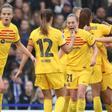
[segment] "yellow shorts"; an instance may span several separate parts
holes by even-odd
[[[104,72],[103,77],[103,79],[101,83],[102,87],[102,91],[104,91],[109,87],[111,90],[112,88],[112,74],[108,74],[107,76]]]
[[[66,84],[68,89],[77,89],[78,87],[78,85],[82,84],[86,86],[90,83],[89,82],[92,70],[88,69],[88,71],[86,68],[85,70],[79,71],[77,71],[67,70],[66,80]]]
[[[44,90],[51,89],[59,89],[64,87],[64,74],[62,73],[50,73],[46,74],[38,74],[36,75],[35,86],[39,86],[40,88]]]
[[[101,65],[96,65],[93,67],[93,71],[90,78],[90,84],[94,84],[102,81],[102,69]]]
[[[105,75],[112,74],[112,64],[106,59],[102,59],[102,71],[104,74]]]

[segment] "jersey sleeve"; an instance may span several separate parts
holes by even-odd
[[[33,41],[34,35],[33,31],[30,35],[28,43],[28,45],[34,47],[34,42]]]
[[[58,37],[58,44],[59,46],[63,46],[66,42],[64,36],[64,35],[60,30],[57,34],[59,35],[57,35]]]
[[[102,32],[102,35],[109,35],[111,32],[112,28],[111,24],[110,26],[102,24],[100,24],[100,28]]]
[[[94,35],[90,34],[92,33],[86,32],[85,36],[86,40],[89,45],[90,46],[94,45],[95,41],[95,39]]]
[[[14,43],[20,40],[20,36],[17,28],[15,25],[15,34],[16,32],[15,36]]]

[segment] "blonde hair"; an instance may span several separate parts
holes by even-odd
[[[8,4],[10,3],[6,3],[2,5],[0,9],[0,13],[1,12],[3,8],[8,8],[12,9],[13,12],[13,8],[12,5]]]

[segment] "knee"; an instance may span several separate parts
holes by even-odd
[[[70,96],[72,101],[77,101],[77,94],[73,94]]]
[[[44,98],[47,99],[52,99],[52,95],[50,91],[43,91]]]
[[[44,95],[44,99],[52,99],[52,95]]]
[[[85,93],[78,93],[78,99],[84,99],[85,97]]]
[[[92,93],[93,97],[100,96],[100,92],[102,92],[98,89],[93,89],[92,87]]]
[[[79,99],[84,99],[85,97],[86,92],[86,88],[84,87],[85,88],[80,88],[78,91],[77,97],[79,98],[77,99],[81,98]]]
[[[77,101],[77,97],[72,96],[71,99],[73,101]]]

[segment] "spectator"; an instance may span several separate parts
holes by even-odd
[[[31,19],[31,10],[29,2],[23,2],[22,7],[23,14],[23,18],[29,20]]]
[[[21,22],[20,27],[20,31],[21,41],[25,47],[26,45],[27,47],[28,40],[30,33],[30,25],[28,20],[23,19]]]
[[[58,29],[62,29],[62,26],[64,22],[64,16],[61,14],[57,14],[55,17],[54,21],[54,25],[53,26]]]
[[[42,110],[43,108],[44,96],[41,89],[39,88],[37,88],[35,92],[35,96],[32,101],[32,104],[36,104],[38,106],[34,107],[31,107],[31,109],[37,109]]]
[[[106,11],[105,8],[101,7],[99,7],[96,11],[96,15],[93,20],[94,23],[103,23],[108,25],[109,24],[109,20],[108,22],[106,15]]]
[[[22,8],[23,0],[15,0],[14,6],[15,5],[14,7],[16,8],[20,8],[21,9]]]
[[[72,11],[79,19],[81,9],[83,8],[80,7],[74,7],[72,10]]]
[[[89,110],[93,110],[93,102],[92,91],[91,87],[88,87],[86,93],[86,109]]]
[[[3,79],[5,88],[3,98],[2,105],[3,103],[3,109],[5,109],[9,110],[10,107],[7,105],[10,104],[10,100],[12,96],[11,93],[9,85],[9,83],[8,79],[4,78]]]
[[[72,8],[70,3],[64,3],[64,4],[63,8],[62,13],[64,16],[65,19],[68,15],[69,14],[72,12]]]
[[[8,59],[6,63],[6,65],[4,71],[4,77],[7,77],[9,80],[9,74],[11,74],[11,71],[15,68],[19,66],[18,62],[16,60],[16,46],[14,45],[12,45],[10,49],[9,56],[8,54]]]
[[[5,0],[0,0],[0,7],[3,5],[4,1]]]
[[[10,87],[12,95],[12,99],[10,100],[10,104],[18,104],[19,100],[20,100],[19,97],[22,91],[23,93],[24,91],[23,87],[25,86],[21,85],[24,83],[22,81],[19,77],[15,82],[14,77],[18,70],[18,68],[17,68],[13,70],[12,71],[10,77]],[[13,106],[9,109],[18,109],[18,107],[17,106]]]
[[[40,12],[36,11],[35,11],[32,16],[32,19],[30,25],[31,23],[31,30],[33,30],[37,28],[37,26],[38,28],[40,23],[39,18],[39,14],[38,13]]]
[[[19,28],[20,28],[20,24],[23,17],[22,12],[23,11],[19,8],[15,8],[14,11],[14,16],[12,20],[12,24],[13,23]]]
[[[19,99],[19,104],[25,104],[31,104],[34,96],[34,92],[33,83],[31,81],[27,81],[25,85],[25,92],[22,92],[19,98],[20,100]],[[20,106],[19,109],[23,109],[21,110],[26,109],[32,108],[30,106],[30,105],[29,106],[27,105],[26,106],[24,105],[25,106]]]

